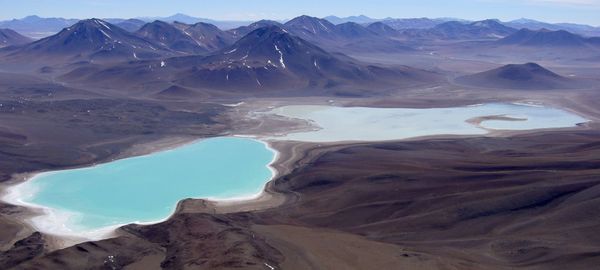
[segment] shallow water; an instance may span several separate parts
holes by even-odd
[[[403,139],[423,136],[438,135],[476,135],[489,133],[486,129],[505,130],[527,130],[547,128],[559,128],[572,127],[579,123],[589,121],[575,114],[559,109],[547,107],[511,104],[485,104],[462,107],[419,109],[392,108],[343,107],[304,105],[285,106],[274,109],[270,113],[291,118],[295,118],[309,121],[318,126],[319,130],[306,132],[292,133],[285,136],[271,138],[278,140],[287,140],[311,142],[363,141],[379,141]],[[481,127],[467,122],[467,120],[485,116],[506,116],[519,121],[495,120],[487,120],[480,123]]]
[[[22,202],[45,207],[49,213],[34,220],[37,227],[42,230],[46,229],[59,234],[67,234],[94,230],[120,224],[157,221],[168,217],[174,210],[178,201],[187,198],[202,198],[225,199],[255,195],[260,193],[273,173],[269,166],[276,154],[262,142],[249,139],[224,137],[204,140],[175,149],[144,156],[120,160],[88,168],[59,171],[40,174],[33,179],[13,188],[13,197],[19,197]]]

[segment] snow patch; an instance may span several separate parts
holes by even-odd
[[[236,49],[238,48],[235,48],[227,52],[224,53],[226,54],[230,54],[238,50]]]
[[[318,21],[321,26],[328,32],[330,32],[329,28],[324,25],[321,21]]]
[[[100,29],[98,30],[101,31],[103,35],[107,37],[108,39],[112,39],[110,35],[107,34],[104,30]]]
[[[110,30],[111,28],[104,22],[100,20],[96,20],[96,22],[100,24],[104,27]]]
[[[276,51],[278,52],[280,56],[280,61],[279,59],[281,66],[282,67],[285,69],[286,67],[283,56],[283,54],[280,50],[276,44],[274,46]]]

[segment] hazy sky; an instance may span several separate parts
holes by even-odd
[[[475,20],[489,18],[497,18],[503,20],[510,20],[524,17],[552,22],[573,22],[600,25],[600,0],[450,0],[444,1],[432,0],[281,0],[0,0],[0,19],[22,18],[28,15],[38,15],[44,17],[88,18],[92,17],[109,18],[125,18],[145,16],[167,16],[176,13],[182,13],[198,17],[217,19],[238,20],[276,19],[287,19],[304,14],[320,17],[329,15],[346,16],[363,14],[374,18],[393,17],[397,18],[416,17],[452,17]]]

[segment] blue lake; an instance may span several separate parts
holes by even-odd
[[[20,193],[22,202],[45,207],[50,213],[34,219],[35,223],[42,230],[50,228],[57,233],[67,234],[94,230],[121,224],[136,222],[149,222],[163,219],[173,213],[177,203],[184,198],[199,198],[226,199],[251,196],[259,194],[273,174],[269,166],[274,158],[275,152],[259,141],[243,138],[222,137],[201,141],[174,149],[149,155],[119,160],[93,167],[44,173],[16,187],[13,193]]]

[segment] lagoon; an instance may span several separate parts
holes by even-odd
[[[93,232],[120,225],[137,222],[142,223],[157,221],[167,218],[173,213],[178,202],[184,198],[230,199],[256,196],[261,193],[265,185],[274,176],[274,171],[269,167],[275,157],[275,152],[262,142],[245,138],[221,137],[204,140],[174,149],[143,156],[119,160],[92,167],[43,173],[26,182],[11,188],[8,197],[19,203],[44,209],[46,214],[32,219],[36,229],[53,234],[66,235],[86,235],[90,238],[94,238]]]
[[[483,135],[488,133],[492,130],[526,130],[573,127],[580,123],[590,121],[576,114],[556,108],[523,104],[493,103],[461,107],[416,109],[404,108],[337,107],[333,106],[309,105],[295,105],[276,108],[267,113],[294,119],[304,120],[316,127],[314,131],[291,133],[284,136],[273,137],[272,139],[311,142],[368,141],[379,141],[394,140],[437,135]],[[477,118],[492,116],[488,119],[482,119],[478,126],[471,121]]]

